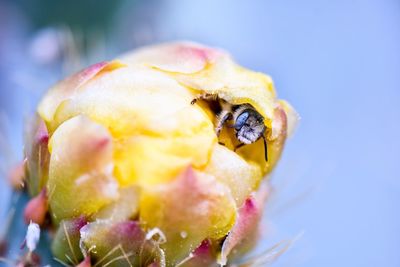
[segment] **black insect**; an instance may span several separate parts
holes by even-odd
[[[219,104],[219,111],[217,112],[215,130],[217,136],[219,136],[221,131],[228,121],[232,121],[232,124],[227,126],[234,129],[236,138],[240,143],[234,148],[236,150],[245,145],[251,144],[262,138],[263,138],[265,158],[266,161],[268,161],[267,141],[265,135],[266,127],[264,123],[264,118],[249,104],[233,105],[213,94],[204,94],[192,100],[191,104],[195,104],[199,98],[206,101],[217,101]]]

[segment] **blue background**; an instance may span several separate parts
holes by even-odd
[[[230,1],[226,0],[178,1],[153,1],[117,1],[106,30],[96,35],[103,26],[70,26],[80,29],[79,34],[87,42],[83,51],[87,59],[66,68],[60,55],[44,60],[34,48],[34,43],[52,40],[53,25],[60,25],[51,20],[38,23],[26,11],[27,1],[0,1],[0,128],[4,137],[0,143],[3,152],[1,168],[5,169],[21,158],[23,121],[33,110],[40,96],[48,86],[76,68],[104,58],[111,58],[128,49],[150,43],[179,39],[192,40],[226,49],[244,66],[270,74],[273,78],[280,97],[291,102],[302,117],[297,133],[288,142],[282,159],[272,178],[275,190],[266,210],[265,239],[263,246],[267,247],[283,239],[291,238],[304,231],[302,236],[273,266],[400,266],[400,177],[399,172],[400,156],[400,0],[342,0],[330,1],[304,0]],[[9,203],[10,191],[4,179],[0,183],[0,212],[4,219]],[[95,35],[100,36],[94,44],[88,45]]]

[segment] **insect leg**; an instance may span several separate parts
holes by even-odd
[[[264,149],[265,157],[266,162],[268,162],[268,154],[267,145],[267,141],[265,135],[262,135],[264,145]]]
[[[216,135],[219,136],[222,129],[227,120],[230,118],[231,114],[231,112],[227,110],[222,110],[220,114],[218,115],[217,120],[217,124],[215,128]]]
[[[234,151],[235,151],[240,148],[244,146],[246,144],[243,143],[241,143],[237,145],[234,149]]]
[[[216,100],[218,99],[218,95],[216,94],[206,93],[204,93],[199,95],[191,101],[192,106],[193,105],[199,100]]]

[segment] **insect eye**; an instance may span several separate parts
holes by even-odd
[[[249,113],[248,112],[244,112],[240,114],[237,118],[234,126],[236,130],[240,130],[240,129],[244,124],[248,118],[249,117]]]

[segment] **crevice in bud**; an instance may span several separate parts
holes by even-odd
[[[91,266],[91,261],[90,256],[86,256],[84,260],[75,267],[91,267],[92,265]]]

